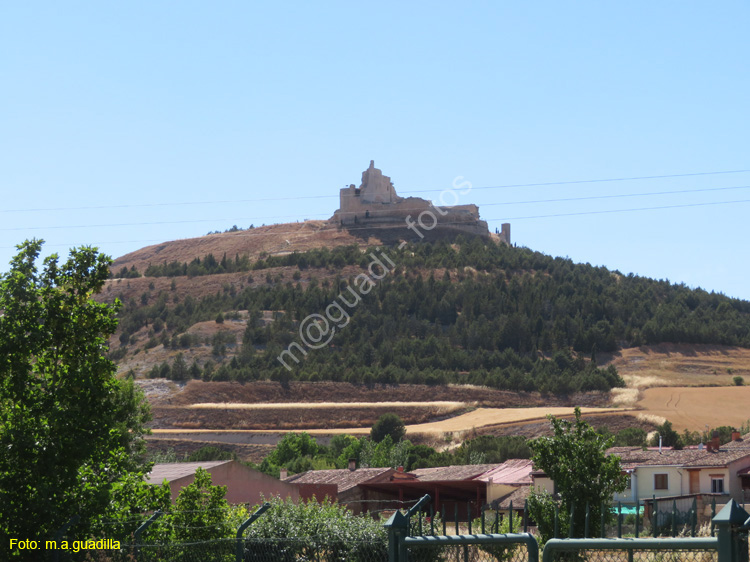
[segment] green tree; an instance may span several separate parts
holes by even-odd
[[[171,367],[170,373],[173,380],[179,381],[183,381],[187,379],[189,373],[189,369],[182,353],[180,351],[176,356]]]
[[[639,428],[632,427],[628,428],[625,428],[619,431],[615,436],[614,446],[644,446],[646,442],[647,434],[645,430]]]
[[[380,416],[373,426],[370,435],[372,440],[376,443],[381,442],[386,436],[390,436],[394,443],[400,441],[404,438],[406,431],[404,423],[398,415],[394,413],[387,413]]]
[[[227,487],[212,484],[211,474],[202,468],[197,468],[193,482],[181,490],[170,513],[158,520],[147,535],[151,540],[181,542],[197,542],[232,537],[234,530],[230,523],[232,509],[225,498]]]
[[[536,468],[542,470],[554,481],[559,497],[559,504],[562,521],[567,525],[567,515],[574,507],[573,537],[582,537],[584,533],[587,505],[590,509],[589,524],[589,536],[599,536],[602,508],[605,504],[605,519],[609,517],[608,506],[614,494],[625,490],[626,480],[622,474],[619,456],[605,454],[606,449],[611,446],[612,441],[599,434],[586,422],[581,419],[580,408],[575,407],[575,421],[563,420],[548,415],[554,434],[550,437],[542,437],[530,441],[533,462]],[[530,513],[539,525],[540,532],[545,541],[550,537],[554,519],[554,510],[550,509],[552,498],[548,495],[532,492],[529,502]]]
[[[673,429],[671,422],[667,420],[661,425],[656,427],[656,433],[649,442],[649,445],[655,447],[661,445],[664,447],[672,447],[675,449],[682,449],[683,445],[681,437],[677,431]],[[661,444],[660,441],[660,436],[661,438]]]
[[[95,531],[99,517],[116,509],[128,510],[126,498],[139,495],[147,467],[142,460],[142,441],[149,412],[143,396],[130,381],[119,381],[115,376],[115,365],[105,357],[108,337],[115,331],[117,307],[95,302],[91,297],[101,289],[109,274],[110,259],[89,246],[72,250],[69,259],[61,264],[56,254],[45,259],[41,273],[35,265],[43,243],[37,240],[18,245],[19,252],[10,263],[10,271],[0,278],[0,451],[0,543],[7,545],[9,538],[47,539],[74,515],[80,515],[75,534],[82,538]]]

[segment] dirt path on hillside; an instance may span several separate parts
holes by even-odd
[[[532,408],[480,408],[464,414],[435,422],[420,424],[407,425],[407,436],[411,434],[424,434],[441,435],[447,433],[456,433],[465,432],[484,427],[540,420],[544,420],[548,414],[560,417],[569,417],[573,415],[574,409],[570,407],[534,407]],[[289,430],[246,430],[242,431],[226,430],[154,429],[153,433],[164,437],[171,434],[203,433],[208,434],[214,433],[231,434],[283,434]],[[312,429],[295,430],[317,435],[324,434],[338,434],[365,435],[370,433],[370,427],[353,428]],[[600,414],[627,411],[622,408],[597,408],[586,407],[581,408],[582,414]]]
[[[643,396],[637,405],[643,413],[662,417],[672,422],[674,429],[681,433],[685,428],[691,431],[704,431],[706,426],[715,427],[726,425],[738,427],[750,419],[750,386],[735,387],[678,387],[650,388],[643,391]]]
[[[278,403],[200,403],[192,404],[187,408],[206,409],[330,409],[374,407],[385,408],[401,407],[434,408],[447,409],[448,411],[469,406],[466,402],[450,401],[406,402],[394,401],[384,401],[382,402],[322,402]]]
[[[448,432],[459,432],[487,426],[535,420],[544,420],[547,415],[553,415],[557,417],[573,415],[574,411],[573,407],[538,407],[534,408],[479,408],[471,412],[447,419],[434,422],[407,426],[407,433],[427,433],[440,434]],[[586,408],[581,408],[582,414],[617,412],[623,408]]]

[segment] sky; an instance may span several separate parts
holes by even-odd
[[[45,252],[65,255],[71,246],[93,245],[114,258],[151,244],[230,228],[328,218],[338,206],[338,189],[360,180],[371,159],[391,178],[399,194],[435,199],[456,182],[470,182],[472,190],[462,189],[459,204],[475,203],[492,230],[510,221],[514,244],[572,260],[750,299],[750,263],[747,246],[750,193],[750,44],[747,40],[750,3],[738,1],[715,3],[664,0],[623,2],[323,2],[4,2],[0,10],[0,271],[6,271],[16,244],[33,237],[45,239]]]

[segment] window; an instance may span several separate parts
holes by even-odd
[[[626,474],[627,481],[626,482],[626,490],[631,490],[632,488],[632,475],[630,474]]]
[[[711,482],[711,492],[713,493],[724,494],[724,481],[723,477],[720,478],[712,477]]]
[[[669,486],[668,483],[668,474],[654,474],[654,490],[667,490]]]

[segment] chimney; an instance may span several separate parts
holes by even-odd
[[[720,447],[720,441],[719,432],[715,430],[714,431],[712,435],[712,449],[716,451],[718,451]]]
[[[348,459],[348,467],[350,471],[355,471],[356,469],[356,460],[355,458],[352,458]]]
[[[404,467],[402,466],[398,466],[397,468],[397,472],[399,473],[403,473],[404,471]]]
[[[735,429],[734,429],[731,434],[731,440],[734,441],[738,441],[741,439],[741,435],[740,432]]]
[[[280,471],[280,480],[283,480],[287,478],[288,476],[288,470],[285,468],[281,468]]]
[[[662,437],[660,433],[659,438],[659,454],[662,454]]]

